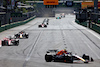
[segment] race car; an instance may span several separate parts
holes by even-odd
[[[61,17],[65,17],[65,13],[61,13],[61,15],[60,13]]]
[[[40,28],[41,26],[42,28],[45,27],[46,29],[47,25],[46,23],[43,23],[37,26]]]
[[[72,52],[68,52],[67,54],[64,54],[60,56],[57,55],[58,51],[59,50],[48,50],[46,54],[45,55],[45,61],[48,62],[54,61],[55,62],[60,62],[73,63],[75,61],[79,61],[80,60],[85,63],[87,63],[91,61],[91,62],[94,61],[93,58],[86,54],[82,54],[84,55],[81,57],[75,54],[72,54]]]
[[[44,19],[43,23],[47,25],[49,24],[49,19]]]
[[[56,14],[56,19],[61,19],[61,15],[60,14]]]
[[[20,38],[21,39],[30,37],[29,36],[29,34],[24,31],[20,31],[19,33],[15,34],[14,33],[14,38]]]
[[[61,17],[56,17],[56,19],[61,19]]]
[[[17,39],[15,39],[10,36],[9,37],[5,37],[3,40],[2,39],[0,43],[2,43],[0,45],[5,46],[18,46],[19,44],[19,40]]]

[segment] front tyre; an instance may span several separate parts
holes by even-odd
[[[82,58],[89,61],[90,59],[89,55],[85,54],[83,54]]]

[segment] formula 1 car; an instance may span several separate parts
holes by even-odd
[[[15,34],[14,33],[14,38],[20,38],[21,39],[30,37],[29,36],[29,34],[24,31],[20,31],[19,33]]]
[[[59,14],[54,15],[56,16],[56,19],[61,19],[61,15]]]
[[[65,17],[65,14],[63,13],[59,14],[62,16],[60,17]]]
[[[2,46],[18,46],[19,44],[19,40],[17,39],[15,39],[10,36],[8,37],[7,37],[2,40],[0,41],[2,42],[0,42]]]
[[[61,17],[56,17],[56,19],[61,19]]]
[[[83,56],[81,57],[75,54],[72,54],[72,52],[68,52],[67,54],[64,54],[60,56],[57,55],[58,51],[59,50],[48,50],[46,54],[45,55],[45,61],[48,62],[54,61],[55,62],[60,62],[73,63],[75,60],[79,61],[80,60],[84,62],[84,63],[88,63],[90,60],[91,62],[94,61],[92,57],[89,57],[89,55],[83,54]]]
[[[42,28],[45,27],[46,28],[47,27],[46,23],[43,23],[37,26],[40,28],[41,26]]]

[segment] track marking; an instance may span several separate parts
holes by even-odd
[[[92,48],[83,40],[84,42],[89,48],[98,58],[99,60],[100,58]]]
[[[33,45],[28,54],[27,55],[27,56],[25,60],[28,61],[30,58],[33,52],[35,47],[36,47],[37,42],[39,39],[41,32],[40,32],[34,44],[31,45]]]
[[[100,48],[100,47],[87,36],[83,31],[74,26],[75,28],[79,30],[79,31],[83,33],[83,35],[84,35],[96,46],[99,50]],[[99,55],[96,54],[94,50],[93,52],[93,49],[83,40],[86,44],[92,51],[96,56],[100,59]],[[72,22],[74,22],[73,20]],[[72,24],[71,23],[71,25],[72,25]],[[87,28],[86,29],[87,31]]]
[[[100,39],[100,35],[98,35],[100,34],[96,35],[97,33],[93,31],[91,31],[88,29],[87,31],[89,32],[99,39]]]
[[[36,47],[36,45],[42,32],[40,32],[35,41],[36,42],[32,44],[32,46],[29,51],[25,59],[25,61],[23,65],[23,67],[26,67],[27,62],[29,61],[31,57],[35,47]]]
[[[64,46],[67,46],[66,45],[66,40],[64,36],[64,32],[62,28],[60,27],[62,26],[59,26],[61,33]],[[65,48],[67,47],[63,47]]]

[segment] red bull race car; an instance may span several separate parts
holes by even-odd
[[[14,33],[14,38],[25,39],[23,38],[28,38],[29,36],[29,34],[24,31],[20,31],[19,33],[15,34]]]
[[[4,39],[0,41],[0,45],[3,46],[18,46],[19,44],[19,40],[17,39],[15,39],[10,36],[9,37],[5,37]]]
[[[91,61],[91,62],[94,61],[93,58],[86,54],[82,54],[84,55],[81,57],[75,54],[72,54],[72,52],[67,52],[67,54],[59,55],[58,57],[57,53],[60,51],[56,50],[48,50],[46,54],[45,55],[45,61],[48,62],[53,62],[51,61],[56,62],[63,62],[70,63],[74,63],[74,60],[76,62],[77,61],[81,61],[85,63],[87,63]]]

